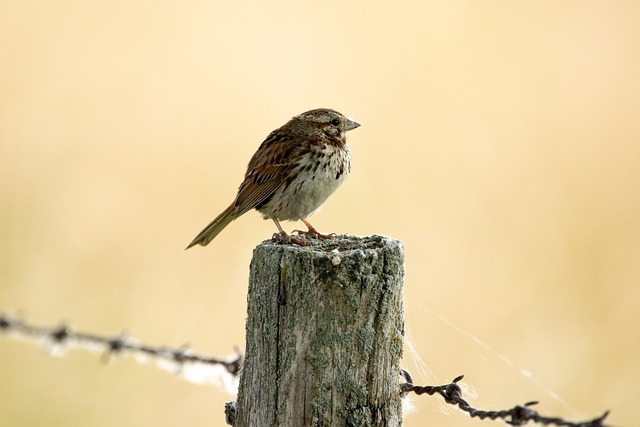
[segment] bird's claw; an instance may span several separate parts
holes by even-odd
[[[299,230],[294,230],[293,233],[295,233],[307,236],[310,238],[317,239],[331,239],[337,235],[334,233],[325,234],[318,232],[315,228],[311,227],[307,231]]]
[[[282,243],[290,243],[297,244],[301,246],[305,246],[309,243],[306,239],[302,239],[297,237],[292,236],[284,232],[279,232],[274,234],[272,238],[276,241]]]

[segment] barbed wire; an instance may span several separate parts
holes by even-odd
[[[23,319],[0,314],[0,332],[13,333],[19,338],[41,343],[53,354],[61,354],[65,348],[80,348],[85,350],[102,352],[105,363],[114,355],[132,354],[140,364],[153,359],[159,367],[174,374],[180,374],[188,381],[199,384],[208,383],[221,386],[233,394],[237,391],[237,379],[244,355],[236,348],[235,355],[228,358],[218,358],[201,355],[191,351],[188,346],[184,345],[179,348],[142,344],[125,333],[110,337],[100,336],[95,334],[73,331],[69,324],[63,323],[57,327],[36,326],[26,323]]]
[[[147,358],[155,359],[158,366],[175,374],[182,374],[188,381],[199,384],[210,383],[222,386],[234,395],[237,391],[238,379],[243,360],[243,354],[236,348],[234,356],[225,359],[206,356],[194,353],[186,345],[179,348],[141,344],[124,333],[111,337],[100,336],[95,334],[73,331],[68,324],[64,323],[57,327],[36,326],[26,323],[23,319],[0,314],[0,332],[13,333],[16,337],[43,343],[48,350],[54,354],[61,354],[63,347],[75,347],[87,350],[103,352],[103,360],[108,361],[112,356],[127,353],[134,355],[139,362],[145,362]],[[599,417],[588,421],[572,422],[556,417],[544,417],[530,407],[538,403],[533,401],[505,410],[486,411],[473,408],[462,396],[462,390],[457,383],[463,379],[462,375],[455,378],[451,383],[437,386],[420,386],[413,384],[413,380],[408,371],[401,369],[400,373],[406,381],[399,385],[402,398],[412,392],[418,395],[439,395],[449,404],[457,406],[471,417],[481,419],[502,420],[511,425],[522,426],[529,422],[564,427],[607,427],[603,420],[609,415],[608,411]]]
[[[457,383],[463,379],[463,375],[456,377],[451,383],[437,386],[418,386],[413,384],[413,380],[408,371],[401,369],[401,374],[407,382],[400,385],[400,389],[403,396],[411,392],[413,392],[418,395],[426,394],[431,395],[438,394],[444,399],[446,403],[457,406],[463,411],[468,413],[470,417],[476,417],[482,419],[488,418],[494,420],[501,419],[510,425],[519,426],[525,425],[530,421],[544,425],[550,425],[566,427],[607,427],[603,422],[610,412],[608,411],[599,417],[588,421],[576,422],[571,422],[558,417],[546,417],[541,415],[530,407],[536,405],[537,401],[528,402],[523,405],[518,405],[506,410],[496,410],[490,411],[475,409],[462,397],[462,392],[461,388]]]

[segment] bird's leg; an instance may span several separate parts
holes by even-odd
[[[295,232],[306,235],[312,238],[328,239],[332,239],[335,235],[335,233],[325,234],[323,234],[319,232],[304,218],[300,218],[301,221],[307,226],[308,230],[309,231],[294,230],[294,233]]]
[[[278,220],[274,217],[271,217],[279,231],[279,233],[274,233],[273,237],[276,241],[281,242],[288,243],[292,243],[304,246],[308,244],[307,240],[291,236],[286,233],[281,226]]]

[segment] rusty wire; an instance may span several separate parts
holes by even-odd
[[[419,386],[413,384],[413,380],[409,372],[403,369],[400,373],[407,382],[400,384],[400,389],[402,396],[412,392],[418,395],[426,394],[431,395],[440,395],[448,404],[457,406],[471,417],[475,417],[481,419],[504,420],[508,425],[519,426],[524,425],[531,421],[537,424],[570,427],[606,427],[604,420],[608,416],[609,410],[599,417],[590,420],[579,422],[571,422],[558,417],[547,417],[541,415],[530,407],[539,402],[533,401],[504,410],[480,410],[473,407],[463,398],[461,388],[457,383],[463,379],[463,375],[456,377],[451,383],[437,386]]]

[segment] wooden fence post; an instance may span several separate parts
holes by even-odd
[[[227,416],[236,427],[303,426],[401,426],[402,418],[399,385],[399,364],[402,354],[404,329],[402,291],[404,254],[401,242],[382,236],[359,237],[340,235],[330,240],[313,240],[310,245],[302,247],[266,241],[255,248],[251,263],[248,296],[248,316],[246,326],[246,355],[241,374],[237,403],[233,409],[228,405]]]

